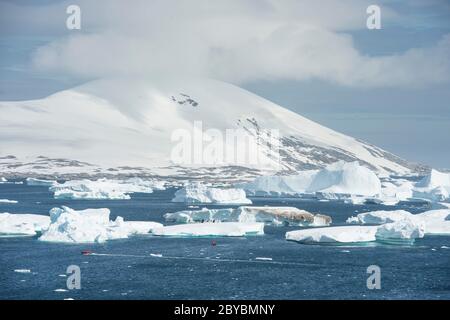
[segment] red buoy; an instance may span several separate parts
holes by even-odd
[[[83,255],[88,255],[92,254],[92,251],[88,250],[84,250],[80,253]]]
[[[211,244],[212,246],[216,246],[217,244],[215,240],[212,240]]]

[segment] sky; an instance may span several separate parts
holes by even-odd
[[[379,146],[408,160],[423,163],[438,168],[450,168],[450,2],[446,0],[373,1],[359,0],[340,1],[336,0],[214,0],[136,0],[132,2],[122,0],[76,1],[44,0],[0,0],[0,100],[19,100],[40,98],[96,78],[126,75],[182,74],[214,78],[240,86],[331,128]],[[66,7],[76,3],[81,9],[81,30],[69,30],[66,26]],[[366,8],[373,3],[381,8],[381,30],[368,30]]]

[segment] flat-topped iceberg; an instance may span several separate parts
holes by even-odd
[[[261,222],[278,225],[314,226],[325,226],[331,224],[331,217],[319,214],[315,215],[307,211],[292,207],[277,207],[261,206],[257,207],[243,206],[236,209],[239,222]]]
[[[189,183],[184,187],[176,192],[172,202],[195,203],[229,204],[252,204],[251,200],[247,199],[245,191],[241,189],[231,188],[216,188],[207,186],[201,183]]]
[[[424,235],[424,226],[422,222],[414,220],[403,220],[396,222],[390,223],[379,226],[343,226],[307,229],[293,231],[286,233],[286,239],[303,243],[361,243],[377,241],[396,243],[411,243],[417,238],[422,238]]]
[[[184,223],[207,222],[261,222],[266,224],[279,225],[308,226],[325,226],[331,224],[331,217],[319,214],[315,215],[306,211],[293,207],[271,207],[267,206],[261,207],[242,206],[235,209],[230,208],[218,209],[211,209],[203,208],[200,210],[186,210],[173,213],[168,213],[164,215],[165,220],[171,222]]]
[[[388,211],[381,210],[379,211],[374,211],[363,213],[361,213],[356,216],[348,218],[346,222],[354,224],[381,224],[394,222],[402,220],[411,217],[412,215],[411,213],[404,210],[400,210]]]
[[[159,236],[186,237],[205,237],[220,236],[235,237],[256,235],[260,235],[264,234],[264,223],[251,223],[229,222],[221,222],[215,223],[209,222],[207,223],[198,223],[167,226],[153,229],[152,234]]]
[[[0,234],[9,235],[28,235],[32,236],[48,228],[50,221],[50,217],[42,215],[32,214],[20,214],[0,213]]]
[[[334,199],[337,195],[350,196],[348,195],[373,196],[378,196],[381,192],[381,183],[376,174],[369,169],[361,165],[357,162],[349,162],[339,161],[321,170],[313,170],[301,172],[297,175],[291,176],[274,176],[258,177],[252,182],[241,185],[245,190],[252,194],[276,194],[283,195],[318,194],[323,198],[330,198]]]
[[[433,201],[442,201],[446,200],[450,198],[450,173],[445,173],[432,169],[430,173],[421,180],[417,182],[414,188],[414,197],[421,198],[429,199]]]
[[[44,230],[39,240],[42,241],[70,243],[87,243],[104,242],[108,240],[128,238],[130,236],[138,234],[145,234],[149,233],[155,228],[162,227],[162,224],[154,222],[132,222],[124,221],[122,217],[117,217],[115,221],[109,221],[110,209],[89,209],[77,211],[67,207],[53,208],[50,212],[50,224],[46,230]]]
[[[304,243],[346,243],[369,242],[375,241],[376,239],[377,226],[339,226],[335,227],[330,227],[309,229],[305,229],[287,232],[286,235],[286,239],[289,240]]]
[[[442,209],[438,210],[432,210],[417,214],[413,214],[404,210],[384,211],[377,211],[361,213],[356,216],[347,219],[347,223],[360,224],[382,224],[406,221],[411,221],[424,227],[424,233],[427,235],[437,234],[446,235],[450,235],[450,209]]]
[[[31,178],[27,178],[26,180],[26,184],[29,186],[38,186],[47,187],[51,187],[57,184],[57,181],[51,180],[47,180]]]
[[[417,238],[423,238],[425,234],[425,226],[423,221],[416,219],[409,219],[407,218],[402,220],[390,223],[383,224],[377,228],[376,236],[377,240],[386,241],[401,241],[408,240],[412,241]]]
[[[132,178],[127,180],[116,180],[100,179],[95,181],[89,180],[76,180],[68,181],[64,183],[51,186],[49,190],[53,192],[56,199],[84,199],[88,200],[95,199],[109,199],[113,200],[124,199],[130,199],[130,193],[152,193],[154,189],[163,189],[164,187],[163,182],[150,180],[148,181],[137,178]]]

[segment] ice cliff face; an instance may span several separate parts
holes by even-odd
[[[377,147],[329,129],[249,92],[232,85],[208,79],[179,79],[107,79],[95,81],[70,90],[62,91],[40,100],[12,102],[0,102],[1,121],[0,126],[0,172],[5,176],[63,176],[68,177],[133,175],[149,176],[154,175],[208,179],[216,177],[232,180],[238,176],[244,179],[272,170],[271,162],[279,164],[276,171],[292,174],[300,170],[316,170],[341,160],[348,162],[357,161],[362,165],[378,173],[406,174],[417,167]],[[259,157],[265,159],[265,165],[254,164],[246,166],[232,160],[212,165],[203,163],[191,164],[172,163],[171,156],[174,145],[172,138],[173,131],[181,129],[191,131],[194,121],[202,121],[203,130],[216,129],[223,133],[228,129],[241,129],[261,145],[277,145],[279,158],[275,157],[272,149],[261,147],[257,152]],[[275,142],[268,141],[268,130],[278,130],[279,134]],[[226,141],[224,149],[231,148]]]

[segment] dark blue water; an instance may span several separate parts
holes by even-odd
[[[0,299],[62,299],[66,298],[83,299],[450,299],[450,248],[450,237],[436,236],[418,240],[414,245],[405,247],[378,245],[369,247],[304,245],[283,240],[285,232],[297,229],[285,227],[265,227],[266,235],[244,238],[215,238],[216,246],[211,245],[212,239],[165,238],[145,236],[93,245],[70,245],[38,242],[36,237],[0,238]],[[106,201],[88,201],[54,200],[46,188],[20,185],[0,185],[0,198],[19,200],[19,204],[0,204],[0,212],[46,214],[52,207],[64,205],[77,209],[106,207],[111,209],[113,219],[117,214],[128,220],[147,220],[163,222],[162,214],[188,208],[184,205],[170,203],[174,190],[162,191],[147,195],[137,194],[132,196],[132,200]],[[351,205],[338,202],[322,202],[293,199],[253,199],[256,205],[284,205],[293,206],[313,212],[331,215],[335,224],[343,224],[348,217],[360,212],[382,209],[391,210],[401,208],[417,213],[428,209],[419,205],[407,204],[395,207]],[[74,264],[81,267],[81,289],[55,293],[54,289],[66,289],[66,267]],[[381,290],[369,290],[365,284],[368,276],[366,272],[368,265],[378,265],[381,269]],[[110,256],[81,256],[81,250],[91,250],[97,253],[106,253]],[[255,257],[271,257],[273,262],[256,261]],[[23,274],[14,272],[15,269],[32,269],[31,273]],[[159,253],[168,258],[151,257],[149,253]]]

